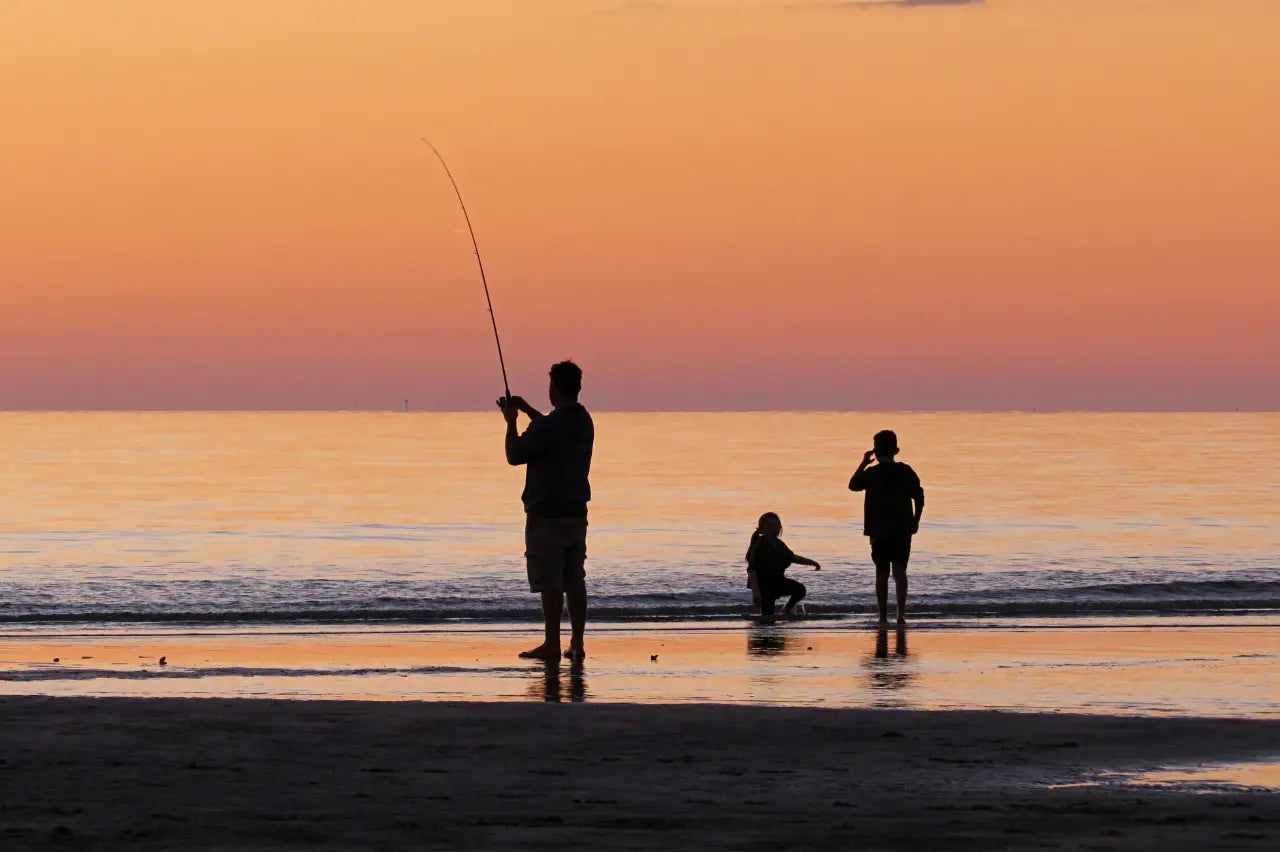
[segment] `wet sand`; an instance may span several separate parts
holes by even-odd
[[[381,629],[327,627],[210,629],[121,627],[114,631],[49,629],[0,635],[0,694],[66,696],[311,698],[341,700],[583,701],[640,704],[704,703],[911,709],[993,709],[1151,715],[1280,718],[1280,622],[1248,625],[1171,624],[1130,618],[1117,624],[915,625],[902,633],[837,622],[801,621],[769,627],[717,624],[600,625],[593,627],[585,671],[548,680],[537,664],[517,659],[516,653],[538,641],[531,625]]]
[[[1248,760],[1280,751],[1280,720],[1140,718],[970,711],[836,710],[705,705],[636,705],[286,701],[2,697],[0,701],[0,836],[6,849],[521,849],[578,848],[1147,849],[1273,849],[1280,832],[1280,794],[1242,790],[1204,794],[1178,789],[1088,785],[1100,770],[1140,771],[1162,765]]]

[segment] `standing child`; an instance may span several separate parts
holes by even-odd
[[[881,626],[888,622],[887,603],[888,578],[892,572],[896,588],[898,625],[906,623],[907,569],[913,536],[918,530],[924,507],[924,492],[919,477],[909,465],[895,460],[899,451],[895,432],[885,429],[874,436],[872,450],[867,451],[849,483],[850,491],[864,491],[864,534],[870,538],[872,560],[876,570],[876,593]]]
[[[793,553],[780,538],[782,526],[779,516],[771,511],[761,515],[747,555],[749,587],[754,581],[753,596],[758,598],[762,617],[773,616],[776,599],[789,594],[789,599],[784,609],[784,615],[789,615],[796,604],[806,596],[807,591],[804,585],[785,576],[785,569],[793,564],[808,565],[820,571],[820,563]]]

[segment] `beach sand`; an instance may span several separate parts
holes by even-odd
[[[4,697],[0,699],[0,841],[5,849],[538,849],[561,848],[1158,849],[1274,849],[1280,836],[1280,794],[1240,789],[1204,794],[1184,789],[1094,783],[1099,771],[1139,772],[1160,766],[1275,757],[1280,750],[1280,720],[1148,718],[964,711],[847,710],[707,705],[630,705]]]

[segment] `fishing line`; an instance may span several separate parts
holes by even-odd
[[[504,388],[504,397],[508,399],[511,397],[501,343],[486,276],[474,230],[460,190],[446,162],[438,149],[427,138],[420,138],[433,152],[441,164],[452,186],[463,213],[469,234],[473,245],[474,253],[484,289],[487,307],[497,348]]]

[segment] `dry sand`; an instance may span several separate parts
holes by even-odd
[[[311,702],[273,700],[8,698],[0,698],[0,849],[527,849],[576,848],[823,849],[1275,849],[1280,847],[1280,794],[1244,791],[1212,794],[1119,786],[1050,788],[1052,784],[1086,780],[1094,770],[1133,769],[1210,760],[1241,760],[1280,753],[1280,721],[1227,720],[891,710],[828,710],[698,705],[487,704]]]

